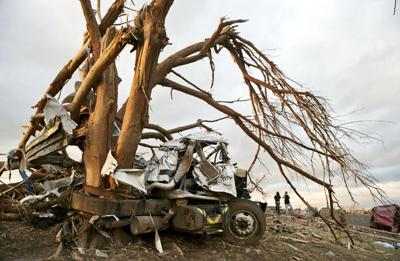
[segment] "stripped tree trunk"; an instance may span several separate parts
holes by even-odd
[[[134,76],[129,97],[126,104],[126,108],[119,138],[117,142],[116,155],[118,163],[121,168],[128,168],[132,166],[134,158],[141,136],[144,125],[148,119],[148,108],[152,89],[154,85],[151,80],[156,68],[160,52],[164,46],[168,43],[164,25],[165,19],[173,0],[154,0],[148,8],[142,10],[141,17],[143,26],[142,41],[138,46],[136,50],[136,58]]]
[[[84,152],[84,158],[86,173],[86,185],[95,187],[99,187],[101,184],[100,172],[107,156],[107,153],[111,147],[111,141],[112,129],[117,107],[117,87],[120,81],[115,64],[113,62],[105,71],[99,84],[96,89],[96,101],[94,110],[90,115],[88,123],[86,145],[86,149]],[[115,35],[115,28],[110,27],[103,38],[102,45],[102,50],[104,50],[111,42]]]

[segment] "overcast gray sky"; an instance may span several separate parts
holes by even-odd
[[[210,36],[222,15],[231,18],[246,18],[250,20],[237,29],[272,58],[288,76],[302,83],[305,87],[330,100],[334,113],[347,116],[339,118],[341,122],[364,121],[351,126],[380,138],[381,142],[349,144],[352,150],[358,158],[369,166],[372,174],[378,179],[381,186],[395,203],[400,203],[400,146],[399,103],[400,89],[398,85],[400,78],[400,16],[392,16],[393,0],[357,0],[353,1],[339,0],[334,1],[292,0],[279,1],[265,0],[252,1],[226,0],[213,1],[175,0],[167,19],[167,32],[172,45],[166,47],[162,57],[187,45]],[[82,35],[86,28],[79,1],[63,0],[0,0],[0,75],[0,152],[6,152],[17,144],[22,132],[21,125],[28,123],[33,110],[29,107],[35,103],[59,70],[74,54],[81,45]],[[151,121],[169,127],[193,122],[199,118],[210,119],[220,117],[218,113],[193,99],[175,93],[170,101],[169,91],[156,87],[151,104]],[[216,58],[216,83],[213,92],[214,97],[235,98],[245,95],[242,80],[227,54]],[[231,153],[240,165],[247,166],[251,160],[255,147],[230,121],[216,124],[217,129],[226,135],[230,142]],[[118,58],[119,75],[123,79],[119,89],[121,102],[128,94],[132,78],[134,55],[125,50]],[[201,86],[209,86],[210,75],[206,60],[200,64],[179,70]],[[271,170],[263,184],[271,199],[276,190],[292,193],[279,175]],[[323,191],[317,187],[299,180],[298,184],[308,200],[316,206],[324,205]],[[361,207],[370,207],[374,204],[368,196],[365,189],[355,189]],[[341,184],[336,184],[336,189],[345,206],[352,206]],[[66,95],[72,89],[73,79],[61,96]],[[107,8],[112,1],[103,1],[103,9]],[[134,1],[139,9],[144,1]],[[293,195],[294,205],[301,205]],[[258,167],[259,172],[266,171]]]

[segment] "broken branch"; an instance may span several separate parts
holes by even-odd
[[[89,44],[88,38],[84,42],[84,44],[74,57],[63,67],[50,84],[45,93],[39,101],[34,107],[36,107],[36,111],[35,114],[41,113],[46,103],[47,95],[55,96],[60,91],[76,70],[82,63],[85,59],[87,55],[86,49],[88,48]],[[122,11],[124,6],[125,0],[116,0],[109,9],[107,13],[104,17],[99,27],[100,33],[104,34],[107,28],[115,22],[119,15]],[[18,146],[20,148],[24,147],[29,139],[34,133],[36,129],[33,125],[30,125],[28,129],[24,134]]]

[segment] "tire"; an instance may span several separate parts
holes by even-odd
[[[253,202],[248,200],[240,199],[236,199],[229,202],[228,207],[228,211],[226,212],[223,227],[223,239],[227,242],[234,244],[240,245],[255,244],[262,238],[265,232],[266,226],[266,220],[263,212],[259,206]]]

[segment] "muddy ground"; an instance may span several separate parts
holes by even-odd
[[[283,232],[277,232],[276,226],[273,222],[274,217],[270,216],[267,220],[268,227],[265,236],[256,246],[237,246],[226,243],[217,235],[196,235],[167,231],[160,232],[164,253],[158,254],[154,246],[154,234],[138,237],[121,249],[103,249],[99,252],[93,249],[82,249],[72,248],[63,252],[61,256],[52,259],[59,260],[191,260],[321,260],[400,260],[400,249],[396,250],[387,249],[373,244],[374,239],[367,235],[353,234],[357,245],[349,250],[346,244],[348,240],[341,234],[343,245],[334,244],[333,239],[326,226],[317,221],[310,222],[294,218],[281,217]],[[60,244],[56,242],[57,226],[45,229],[36,227],[29,223],[18,221],[0,221],[0,260],[48,260],[56,251]]]

